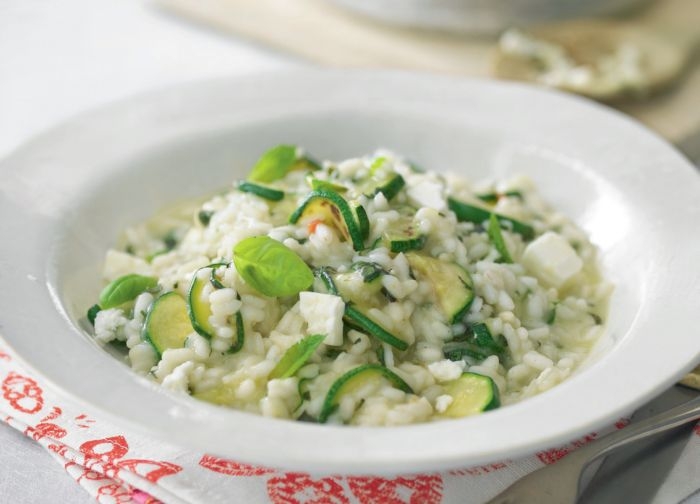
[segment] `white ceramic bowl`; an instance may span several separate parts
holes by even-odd
[[[201,83],[150,93],[79,117],[36,138],[0,164],[0,332],[23,359],[62,392],[112,420],[171,442],[245,461],[293,469],[353,473],[388,473],[433,470],[513,457],[554,445],[609,423],[672,384],[700,358],[697,322],[700,244],[700,178],[691,165],[662,140],[624,116],[584,100],[520,85],[409,74],[307,71]],[[600,248],[604,271],[616,287],[611,303],[607,342],[593,361],[565,383],[534,398],[483,415],[459,420],[394,428],[351,428],[276,420],[219,408],[170,394],[138,376],[94,342],[79,322],[99,293],[102,256],[124,226],[141,220],[165,204],[225,186],[244,174],[262,151],[281,141],[302,144],[319,157],[337,159],[369,152],[378,147],[390,147],[429,168],[458,170],[473,178],[519,173],[532,176],[548,200],[581,225]]]
[[[331,0],[345,8],[380,21],[395,25],[483,35],[488,34],[496,34],[512,26],[520,27],[539,23],[586,17],[609,15],[626,11],[651,2],[652,0],[466,0]]]

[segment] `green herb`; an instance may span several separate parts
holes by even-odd
[[[314,270],[314,275],[321,280],[324,286],[327,290],[329,294],[338,296],[339,292],[331,275],[333,270],[329,267],[320,267]]]
[[[87,318],[90,323],[90,324],[94,326],[96,317],[97,315],[102,309],[98,304],[94,305],[88,309],[87,314]]]
[[[375,158],[370,166],[370,175],[374,175],[385,163],[386,162],[386,158],[381,156],[376,158]]]
[[[255,182],[269,183],[282,178],[293,169],[298,159],[297,154],[297,147],[293,145],[278,145],[264,153],[259,159],[248,176],[248,180]]]
[[[244,239],[235,246],[233,251],[234,255],[233,259],[236,269],[246,282],[262,294],[273,297],[281,297],[294,295],[310,287],[313,282],[313,272],[299,256],[283,244],[267,236],[258,236]]]
[[[205,227],[209,225],[211,218],[212,217],[214,213],[213,211],[201,210],[200,212],[199,210],[197,217],[201,224]]]
[[[382,275],[387,273],[381,266],[377,264],[372,262],[363,261],[359,261],[352,264],[351,268],[356,271],[359,272],[362,277],[364,282],[367,283],[371,282],[375,279]]]
[[[140,294],[146,291],[155,289],[158,284],[157,278],[135,274],[129,274],[116,279],[105,287],[100,294],[99,299],[99,304],[102,309],[108,309],[116,307],[134,299]]]
[[[291,377],[302,367],[315,351],[325,338],[325,335],[317,334],[306,337],[299,341],[289,348],[285,352],[280,360],[270,373],[269,379],[278,379]]]
[[[170,251],[176,247],[178,242],[177,230],[171,230],[164,236],[163,240],[164,246],[165,244],[166,251]]]
[[[497,214],[492,213],[489,218],[489,224],[487,230],[488,235],[491,241],[498,252],[503,262],[507,263],[511,263],[513,262],[502,235],[500,224],[496,215]]]

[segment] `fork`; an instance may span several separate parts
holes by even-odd
[[[514,483],[486,504],[540,504],[545,502],[549,504],[574,504],[579,496],[580,479],[582,472],[592,461],[607,455],[615,449],[695,420],[700,419],[700,396],[695,398],[658,415],[631,424],[623,429],[613,432],[570,453],[557,462],[534,471]]]

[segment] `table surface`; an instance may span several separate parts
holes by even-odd
[[[190,81],[292,67],[300,64],[264,48],[191,26],[161,12],[145,0],[119,1],[65,0],[58,2],[47,0],[2,0],[0,6],[0,158],[5,156],[24,141],[51,126],[85,110],[150,89]],[[18,503],[67,502],[80,504],[93,501],[40,446],[5,424],[0,424],[0,501]],[[596,503],[619,502],[620,491],[637,480],[632,466],[621,472],[612,463],[599,484],[595,485],[587,501]],[[677,436],[654,450],[665,455],[651,458],[668,464],[673,458],[682,439]],[[673,401],[678,392],[670,391],[660,400]]]

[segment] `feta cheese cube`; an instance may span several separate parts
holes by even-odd
[[[308,325],[308,332],[311,334],[324,334],[325,338],[324,343],[332,346],[340,346],[343,342],[343,325],[342,320],[344,312],[345,304],[341,298],[334,295],[311,292],[301,292],[300,297],[299,308],[301,316],[305,319]]]
[[[407,189],[407,194],[412,201],[420,206],[434,209],[439,211],[443,211],[447,209],[446,200],[442,193],[444,189],[440,183],[424,178],[425,179]]]
[[[570,278],[579,272],[583,268],[583,263],[566,239],[553,232],[546,232],[528,245],[523,253],[522,262],[527,269],[535,276],[548,285],[558,288]]]
[[[429,364],[428,369],[435,379],[439,382],[447,382],[459,378],[463,372],[465,365],[465,361],[453,361],[446,359]]]

